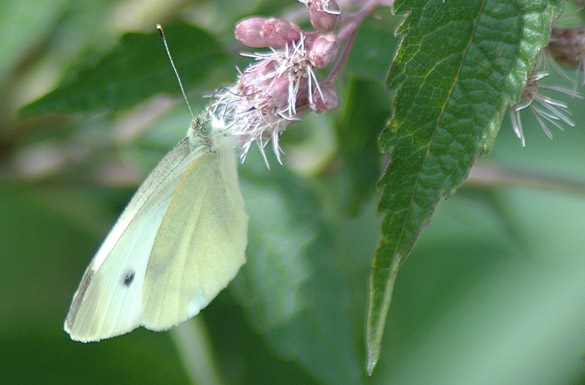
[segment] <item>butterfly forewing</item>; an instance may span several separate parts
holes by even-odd
[[[171,198],[181,179],[182,174],[181,170],[190,164],[189,160],[198,154],[193,152],[192,144],[186,138],[176,146],[156,167],[138,190],[110,232],[87,269],[72,302],[65,324],[65,329],[73,339],[85,342],[99,340],[128,332],[142,323],[142,308],[140,300],[146,268],[155,238]]]

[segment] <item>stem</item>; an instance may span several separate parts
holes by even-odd
[[[363,6],[363,7],[348,17],[348,21],[346,25],[342,28],[337,36],[340,42],[342,42],[350,38],[351,35],[355,35],[361,26],[364,20],[368,17],[377,9],[380,4],[380,0],[368,0]]]
[[[352,47],[358,32],[365,19],[371,15],[376,10],[380,4],[380,0],[368,0],[361,9],[360,9],[347,18],[347,22],[340,31],[337,36],[339,42],[346,42],[345,46],[342,52],[334,67],[325,80],[325,84],[332,84],[349,56]]]
[[[579,196],[585,196],[585,183],[568,178],[554,176],[499,165],[476,163],[471,170],[468,178],[465,183],[466,186],[483,187],[490,188],[502,186],[507,187],[517,187],[533,189],[546,190],[568,194],[573,194]]]
[[[203,321],[199,316],[182,323],[170,331],[179,355],[188,376],[193,384],[199,384],[220,385],[224,384],[216,368],[212,357],[211,346],[208,340],[207,331]]]
[[[354,33],[349,37],[343,50],[342,53],[331,71],[326,78],[324,82],[325,85],[329,85],[333,84],[338,74],[341,70],[348,58],[356,36],[357,36],[357,28]]]

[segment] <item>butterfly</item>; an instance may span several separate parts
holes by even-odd
[[[248,221],[238,181],[235,150],[235,139],[223,120],[207,110],[192,121],[186,137],[165,156],[141,185],[109,233],[86,270],[74,297],[63,328],[72,339],[83,342],[97,341],[126,333],[142,325],[151,330],[165,330],[197,314],[233,279],[245,261]]]

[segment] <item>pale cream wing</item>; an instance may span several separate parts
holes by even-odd
[[[245,251],[247,240],[247,226],[248,222],[237,178],[234,149],[225,145],[195,160],[181,182],[169,205],[154,244],[144,280],[143,300],[144,326],[156,330],[166,329],[196,314],[212,300],[234,277],[245,260]]]
[[[172,196],[181,181],[184,171],[200,153],[195,152],[189,140],[185,139],[163,158],[138,190],[112,229],[88,267],[74,296],[64,327],[72,339],[84,342],[96,341],[125,333],[142,324],[142,289],[148,262],[156,236]]]

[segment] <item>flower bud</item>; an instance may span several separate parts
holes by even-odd
[[[585,59],[585,29],[582,28],[578,29],[556,28],[556,27],[552,29],[550,42],[547,49],[552,56],[556,59],[559,64],[571,69],[582,69],[581,67]]]
[[[240,93],[244,95],[249,95],[257,92],[258,89],[268,86],[272,81],[273,75],[275,68],[275,63],[271,61],[265,61],[248,68],[248,70],[240,76],[239,89]]]
[[[312,1],[307,1],[306,4],[309,9],[311,24],[317,31],[324,32],[331,32],[337,29],[341,22],[341,12],[339,6],[335,0],[314,0]]]
[[[260,41],[261,37],[260,37],[263,25],[266,20],[265,18],[257,17],[253,17],[241,21],[236,25],[235,30],[235,37],[246,46],[256,47],[257,46],[262,46]]]
[[[296,93],[296,101],[295,108],[301,107],[307,105],[309,97],[309,85],[307,79],[308,78],[303,77],[299,83],[297,92]]]
[[[310,109],[318,113],[326,113],[331,111],[335,109],[339,106],[339,97],[336,90],[333,85],[322,85],[320,89],[314,88],[312,96],[312,100],[309,105]]]
[[[283,47],[292,42],[300,40],[301,32],[300,27],[283,19],[273,18],[268,18],[254,17],[243,20],[236,25],[235,32],[235,37],[246,46],[253,47]]]
[[[267,91],[268,95],[272,101],[271,104],[280,110],[286,107],[288,103],[289,99],[289,81],[287,76],[283,75],[274,78],[273,82]]]
[[[325,68],[333,62],[337,56],[339,48],[335,34],[328,34],[326,35],[322,35],[316,38],[308,54],[308,61],[315,67],[321,69]]]

